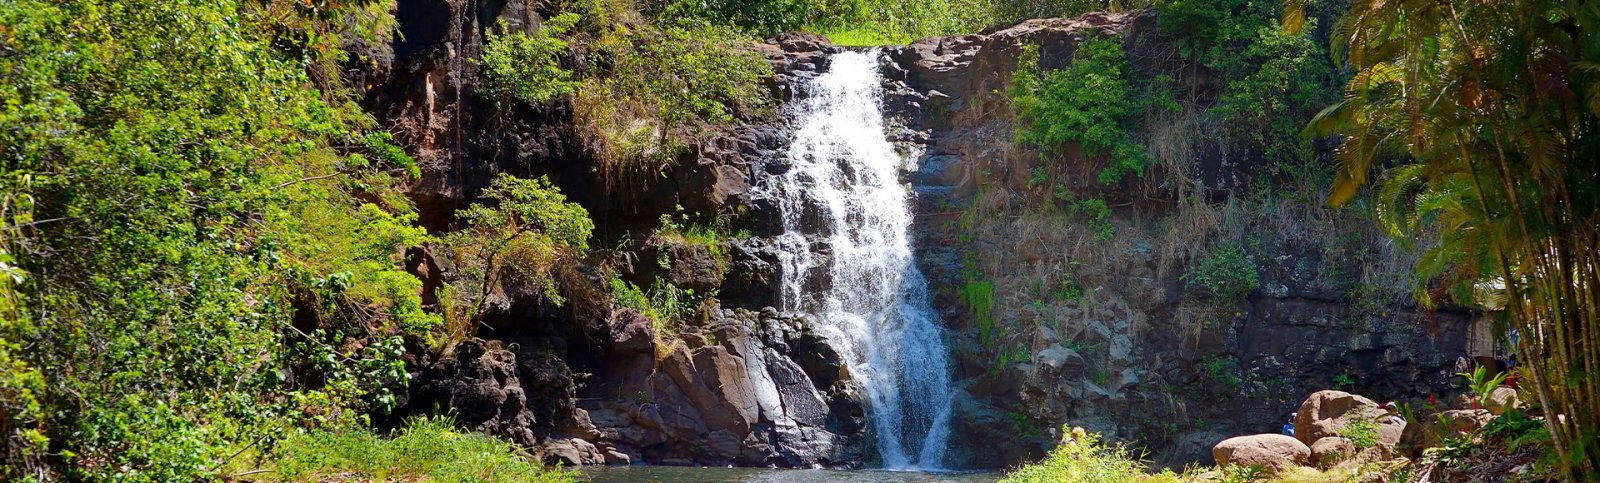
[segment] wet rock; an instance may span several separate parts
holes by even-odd
[[[861,407],[838,357],[807,329],[803,320],[784,317],[774,312],[723,311],[704,328],[699,343],[679,345],[663,358],[646,360],[650,370],[631,371],[623,381],[606,383],[595,391],[623,396],[584,401],[582,405],[596,414],[595,427],[620,453],[637,454],[647,463],[804,467],[853,467],[859,465],[864,451],[864,422]]]

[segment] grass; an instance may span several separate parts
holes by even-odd
[[[366,430],[316,431],[291,435],[268,454],[269,463],[265,468],[238,473],[253,481],[397,481],[570,483],[577,481],[576,473],[556,467],[552,468],[524,458],[510,443],[481,434],[456,432],[449,417],[413,418],[390,439]]]
[[[877,30],[857,28],[853,29],[827,31],[822,33],[835,45],[847,47],[871,47],[908,44],[916,39],[908,35],[895,35]]]
[[[1102,443],[1099,435],[1090,433],[1079,436],[1077,441],[1060,444],[1040,463],[1019,468],[1002,478],[1001,483],[1092,482],[1130,481],[1151,482],[1175,482],[1182,481],[1179,476],[1169,471],[1155,474],[1147,474],[1147,463],[1122,445],[1108,445]]]

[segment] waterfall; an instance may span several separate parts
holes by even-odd
[[[905,160],[887,139],[882,110],[878,52],[842,52],[831,57],[829,71],[812,79],[804,90],[809,95],[788,107],[796,128],[785,160],[787,170],[762,180],[763,189],[777,199],[785,232],[778,238],[783,309],[813,314],[820,322],[820,331],[848,360],[850,370],[868,397],[868,416],[884,466],[893,469],[939,469],[949,437],[953,395],[950,362],[936,313],[932,310],[925,279],[914,263],[908,232],[913,219],[907,187],[899,178]]]

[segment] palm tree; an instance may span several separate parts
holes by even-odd
[[[1499,309],[1520,336],[1516,347],[1532,381],[1566,478],[1574,480],[1600,477],[1600,330],[1600,161],[1595,129],[1600,118],[1600,6],[1592,1],[1528,0],[1352,0],[1349,13],[1333,28],[1334,56],[1346,57],[1354,72],[1344,100],[1324,110],[1310,123],[1309,134],[1344,134],[1336,157],[1341,165],[1328,201],[1339,206],[1353,199],[1375,169],[1390,164],[1377,193],[1378,218],[1395,236],[1408,239],[1429,232],[1440,240],[1420,261],[1419,301],[1430,305],[1436,302],[1429,283],[1449,284],[1456,303],[1478,303]],[[1295,30],[1304,26],[1304,0],[1286,0],[1284,27]]]

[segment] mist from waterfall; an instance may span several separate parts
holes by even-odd
[[[906,160],[887,139],[882,106],[878,51],[837,53],[831,57],[828,71],[810,80],[803,97],[788,106],[796,128],[785,160],[788,170],[762,180],[763,189],[777,198],[785,230],[778,240],[782,272],[781,301],[784,310],[813,314],[821,322],[819,329],[848,360],[849,368],[867,396],[869,423],[885,468],[895,469],[939,469],[949,440],[953,395],[951,365],[937,314],[932,310],[925,279],[914,263],[909,231],[913,219],[908,188],[899,177]]]

